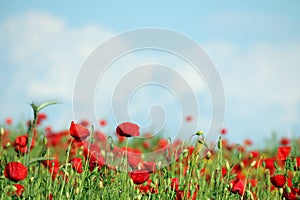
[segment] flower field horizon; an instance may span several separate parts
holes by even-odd
[[[40,111],[56,102],[47,102],[39,105],[31,104],[34,115],[33,119],[24,122],[16,123],[10,118],[6,118],[4,123],[0,125],[1,130],[0,139],[1,144],[0,158],[1,176],[0,183],[1,199],[176,199],[215,199],[277,199],[296,200],[300,199],[300,137],[292,138],[270,138],[263,149],[256,149],[250,137],[241,144],[236,144],[230,140],[230,129],[220,127],[220,136],[217,142],[213,141],[206,141],[205,134],[200,130],[195,133],[191,133],[190,141],[178,140],[173,141],[169,138],[157,137],[147,132],[143,140],[131,140],[141,135],[138,124],[130,122],[123,122],[114,129],[108,126],[106,119],[99,120],[99,125],[116,134],[114,138],[97,129],[86,120],[70,122],[70,126],[58,131],[53,131],[51,126],[43,126],[44,122],[47,118],[47,114]]]

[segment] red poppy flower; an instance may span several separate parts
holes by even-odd
[[[222,175],[222,177],[226,176],[228,173],[227,169],[225,168],[227,167],[222,167],[221,171]]]
[[[96,155],[92,155],[90,158],[89,164],[90,168],[90,171],[92,171],[96,168],[94,167],[98,167],[98,171],[100,171],[100,170],[105,164],[105,160],[103,156],[101,154],[97,153]]]
[[[143,183],[149,179],[150,175],[150,173],[146,170],[134,170],[128,173],[130,178],[133,180],[134,184],[137,184],[138,185]]]
[[[171,186],[172,190],[176,191],[177,193],[179,190],[179,179],[177,178],[172,178],[171,181]]]
[[[14,184],[15,190],[16,191],[10,191],[6,194],[9,196],[13,196],[13,195],[17,196],[21,197],[19,196],[23,196],[22,195],[25,190],[24,186],[20,184]]]
[[[297,188],[295,188],[291,187],[289,192],[285,186],[285,188],[283,193],[283,197],[288,200],[298,200],[300,195],[300,190]]]
[[[259,158],[260,154],[260,152],[256,151],[251,151],[249,152],[249,156],[251,159],[255,158]]]
[[[286,181],[286,177],[283,175],[278,174],[278,175],[273,176],[270,178],[271,182],[275,187],[280,188],[281,188],[285,185]]]
[[[106,135],[100,131],[95,131],[94,133],[94,137],[96,142],[102,142],[106,141]]]
[[[290,143],[290,139],[285,137],[283,137],[282,139],[281,137],[280,144],[283,145],[289,145]]]
[[[150,186],[146,185],[138,185],[140,186],[135,187],[139,189],[142,194],[146,194],[146,193],[150,192]]]
[[[22,196],[22,195],[25,190],[24,186],[20,184],[14,184],[14,185],[17,189],[15,193],[17,196]]]
[[[80,124],[75,124],[73,120],[71,123],[70,129],[69,129],[70,131],[70,135],[74,138],[76,142],[81,142],[81,141],[86,139],[90,134],[89,130]]]
[[[280,146],[279,148],[278,146],[277,158],[282,161],[285,161],[286,159],[289,155],[291,151],[291,146]]]
[[[78,124],[80,124],[85,127],[88,127],[89,125],[89,121],[87,120],[83,120]]]
[[[105,119],[101,119],[100,121],[99,119],[99,123],[101,127],[103,127],[107,125],[107,123]]]
[[[5,121],[6,125],[11,125],[13,122],[12,118],[6,118]]]
[[[39,113],[38,115],[36,124],[39,125],[43,122],[42,121],[46,120],[47,118],[46,114],[44,113]]]
[[[227,133],[227,129],[226,128],[222,128],[220,132],[222,135],[226,135]]]
[[[52,174],[52,179],[55,179],[59,171],[59,163],[57,159],[53,159],[55,160],[46,160],[42,162],[43,165],[48,168],[50,174]]]
[[[256,179],[249,179],[247,182],[251,184],[251,187],[256,187],[258,182]]]
[[[188,115],[190,116],[186,116],[186,120],[187,122],[191,122],[193,118],[191,117],[193,116]]]
[[[231,182],[232,186],[231,188],[231,192],[235,194],[238,193],[239,195],[243,195],[245,187],[243,186],[245,186],[243,181],[240,179],[238,178],[232,181]]]
[[[22,155],[28,152],[27,147],[27,143],[28,137],[27,135],[24,135],[16,137],[14,144],[15,148],[15,151],[22,154]],[[34,139],[32,139],[30,150],[34,147]]]
[[[54,147],[59,144],[62,140],[62,137],[63,139],[65,133],[63,132],[65,131],[60,131],[62,132],[58,132],[54,133],[50,132],[46,133],[47,142],[47,146],[50,147],[50,146]]]
[[[17,182],[23,180],[27,177],[28,170],[27,169],[22,163],[18,162],[9,162],[5,167],[4,172],[4,176],[9,179],[15,182]]]
[[[197,191],[196,190],[193,194],[193,196],[191,196],[191,191],[179,190],[176,194],[175,200],[182,200],[186,199],[186,195],[187,197],[187,199],[196,200],[197,195]]]
[[[70,162],[72,165],[73,171],[74,169],[77,173],[81,174],[83,172],[82,159],[80,158],[72,158],[70,161]]]
[[[127,156],[127,161],[129,165],[132,169],[137,169],[139,166],[143,161],[140,155],[133,154],[129,152]]]
[[[142,143],[142,144],[145,149],[151,148],[150,147],[150,143],[145,141]]]
[[[245,145],[250,146],[253,144],[252,140],[248,139],[247,138],[244,142]]]
[[[162,148],[168,145],[168,140],[164,138],[160,138],[158,142],[158,148]]]
[[[296,168],[300,169],[300,157],[296,157],[296,164],[295,168],[298,169]]]
[[[130,137],[138,136],[140,135],[139,128],[141,128],[137,125],[133,123],[129,122],[125,122],[121,124],[116,128],[116,132],[119,136]]]
[[[143,162],[142,165],[143,163],[143,168],[148,171],[151,172],[157,171],[156,170],[156,162]]]

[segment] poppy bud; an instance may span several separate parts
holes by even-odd
[[[11,144],[12,143],[8,142],[5,144],[5,148],[7,148],[11,146]]]
[[[218,145],[218,149],[221,149],[222,147],[222,141],[220,137],[217,144]]]
[[[229,171],[230,169],[230,165],[228,161],[226,161],[225,164],[226,170]]]
[[[209,160],[211,157],[211,152],[209,150],[206,155],[206,159]]]
[[[256,163],[255,159],[254,162],[253,160],[250,164],[251,167],[254,167]]]
[[[103,182],[101,180],[99,183],[99,188],[102,189],[103,187]]]
[[[204,132],[201,130],[196,133],[197,136],[203,135]]]

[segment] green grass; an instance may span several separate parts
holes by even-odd
[[[161,164],[157,163],[157,170],[150,175],[150,180],[140,185],[135,185],[127,173],[119,168],[115,169],[105,166],[100,169],[89,170],[89,158],[85,159],[84,152],[84,147],[76,145],[68,133],[64,134],[55,146],[47,145],[46,132],[44,127],[36,126],[38,114],[41,109],[37,106],[33,107],[35,111],[35,117],[27,131],[28,137],[35,139],[35,145],[29,153],[24,155],[18,154],[15,150],[14,141],[16,136],[23,134],[27,127],[3,125],[0,138],[2,144],[0,154],[0,199],[49,199],[50,193],[56,199],[86,199],[90,200],[95,199],[177,199],[210,199],[218,200],[245,199],[284,199],[283,195],[290,194],[291,189],[299,190],[300,174],[296,159],[300,154],[300,138],[290,138],[291,143],[287,145],[293,147],[285,162],[279,161],[277,155],[278,142],[270,144],[266,144],[266,148],[258,151],[250,150],[244,145],[232,145],[220,138],[217,146],[211,149],[203,140],[202,136],[194,136],[195,141],[191,144],[181,143],[178,149],[182,150],[178,157],[172,156],[167,166],[163,158]],[[4,176],[4,169],[7,163],[17,160],[28,167],[28,174],[26,178],[18,183],[23,185],[25,189],[21,196],[11,194],[15,189],[13,182]],[[52,179],[52,173],[42,164],[42,160],[56,158],[60,161],[59,172],[56,178]],[[292,183],[286,183],[283,188],[275,188],[270,181],[270,177],[276,174],[284,174]],[[83,158],[83,173],[76,173],[69,160],[73,157]],[[145,152],[150,152],[154,149],[148,149],[137,143],[129,143],[115,141],[115,145],[122,147],[127,146]],[[245,183],[243,190],[239,195],[232,192],[232,181],[238,177]],[[113,139],[109,138],[101,150],[107,160],[109,154],[107,149],[114,149],[111,145]],[[275,158],[274,169],[270,169],[265,162],[265,158]],[[159,137],[151,142],[151,148],[157,148],[159,144]],[[178,178],[178,189],[172,186],[173,178]],[[118,161],[127,164],[127,156],[123,156]],[[149,192],[141,192],[140,187],[149,187]],[[34,129],[39,133],[34,136]],[[253,157],[255,152],[260,155]],[[296,199],[300,197],[295,194]],[[188,150],[193,147],[193,151]],[[28,141],[27,148],[30,145]],[[130,171],[130,167],[126,166]]]

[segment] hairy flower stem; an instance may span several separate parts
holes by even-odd
[[[27,145],[27,151],[25,153],[24,158],[26,162],[26,166],[27,165],[29,164],[30,154],[30,150],[33,138],[35,128],[36,128],[38,118],[38,114],[40,111],[48,106],[56,104],[56,102],[54,101],[50,101],[43,103],[39,105],[32,103],[29,105],[32,107],[34,116],[32,121],[30,122],[28,130]]]

